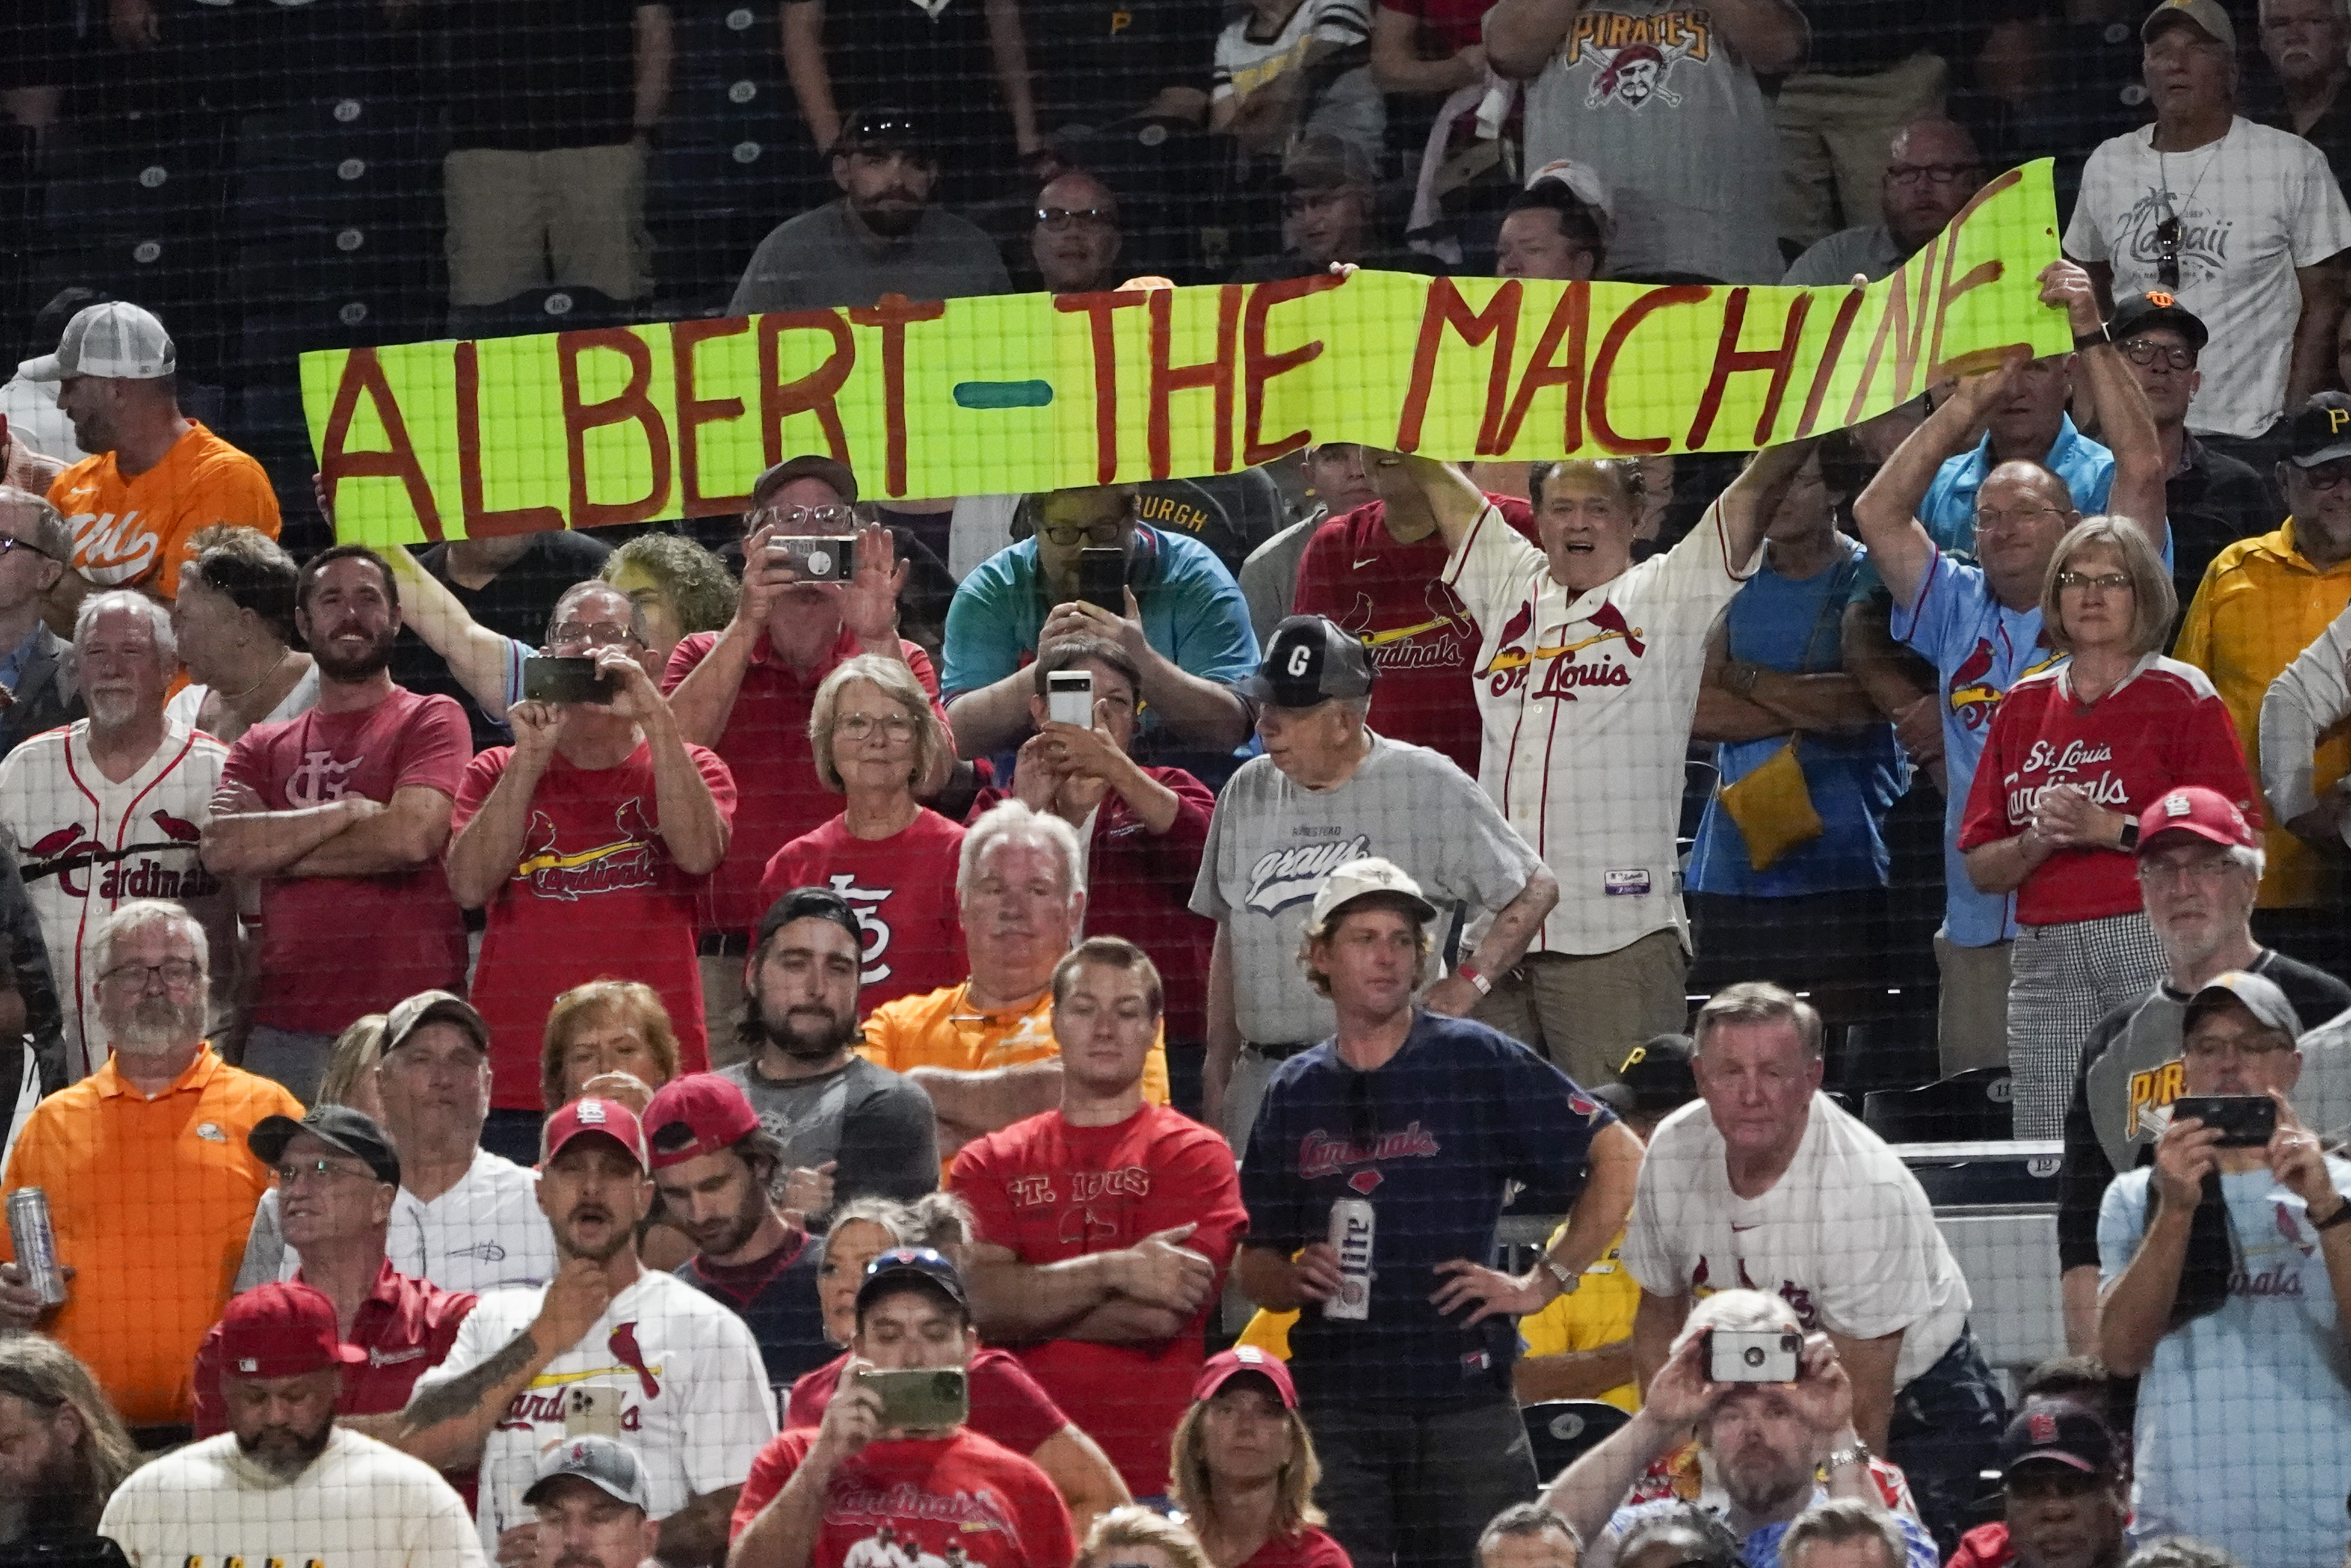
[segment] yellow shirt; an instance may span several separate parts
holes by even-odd
[[[2351,602],[2351,559],[2321,570],[2295,549],[2291,517],[2277,531],[2227,546],[2212,561],[2184,618],[2173,655],[2206,671],[2233,719],[2255,784],[2261,779],[2258,727],[2261,706],[2271,684]],[[2257,900],[2261,908],[2307,907],[2332,902],[2335,873],[2288,831],[2264,800],[2266,868]],[[2321,797],[2351,768],[2351,729],[2341,729],[2323,738],[2315,755],[2312,786]]]

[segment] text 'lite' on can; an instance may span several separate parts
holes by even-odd
[[[1353,1198],[1334,1202],[1330,1212],[1328,1241],[1338,1256],[1342,1278],[1339,1289],[1322,1306],[1322,1315],[1327,1319],[1364,1320],[1368,1318],[1375,1221],[1373,1205],[1364,1199]]]
[[[54,1232],[47,1194],[39,1187],[24,1187],[9,1194],[6,1200],[7,1218],[15,1255],[43,1308],[60,1306],[68,1300],[68,1291],[57,1257]]]

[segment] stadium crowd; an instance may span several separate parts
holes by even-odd
[[[2335,1568],[2351,1556],[2351,981],[2343,869],[2351,837],[2351,21],[2341,0],[1997,1],[1965,17],[1876,0],[1165,0],[537,6],[32,0],[0,29],[0,319],[27,349],[0,403],[0,1566],[404,1568]],[[1754,455],[1462,464],[1327,442],[1261,468],[1148,485],[886,503],[839,449],[775,463],[726,519],[461,538],[413,551],[332,542],[334,496],[283,428],[293,350],[454,334],[1373,268],[1550,279],[1823,286],[1886,276],[2015,162],[2054,157],[2064,254],[2036,281],[2074,351],[2005,358],[1864,424]],[[2011,1246],[2058,1308],[2064,1355],[2014,1364],[1986,1354],[2019,1281],[1969,1276],[1906,1148],[2053,1172],[2054,1249]]]

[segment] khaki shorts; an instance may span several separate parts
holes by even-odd
[[[1581,1086],[1614,1082],[1618,1067],[1632,1049],[1656,1034],[1686,1030],[1689,1010],[1684,987],[1689,962],[1677,932],[1663,928],[1613,952],[1597,955],[1531,954],[1502,977],[1471,1016],[1540,1050]]]
[[[1933,940],[1940,977],[1938,1024],[1939,1066],[1945,1078],[1977,1068],[2009,1066],[2008,1018],[2011,943],[2002,942],[1982,946],[1963,946],[1953,944],[1940,929]]]
[[[494,306],[532,289],[551,285],[593,288],[618,301],[643,298],[652,293],[651,241],[644,224],[645,151],[636,143],[530,152],[475,148],[451,152],[444,163],[451,305],[459,308]]]

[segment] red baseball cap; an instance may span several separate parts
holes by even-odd
[[[654,1171],[696,1157],[721,1152],[758,1130],[761,1124],[740,1086],[719,1073],[706,1072],[679,1077],[655,1092],[643,1117]]]
[[[1270,1382],[1285,1410],[1295,1410],[1298,1404],[1294,1383],[1282,1360],[1254,1345],[1237,1345],[1207,1359],[1193,1387],[1192,1399],[1196,1404],[1209,1399],[1237,1375],[1256,1375]]]
[[[617,1101],[597,1097],[585,1097],[562,1106],[548,1119],[543,1129],[541,1164],[552,1161],[572,1139],[590,1134],[606,1136],[621,1145],[636,1161],[642,1170],[650,1166],[643,1131],[638,1118],[626,1105]]]
[[[2188,832],[2214,843],[2250,848],[2260,847],[2260,836],[2239,806],[2219,793],[2204,787],[2184,786],[2168,790],[2148,806],[2140,817],[2137,852],[2146,853],[2159,834],[2176,831]]]
[[[220,1351],[224,1371],[234,1375],[262,1378],[295,1377],[335,1366],[363,1364],[369,1359],[367,1351],[340,1342],[333,1302],[318,1289],[299,1282],[270,1282],[233,1297],[220,1318]]]

